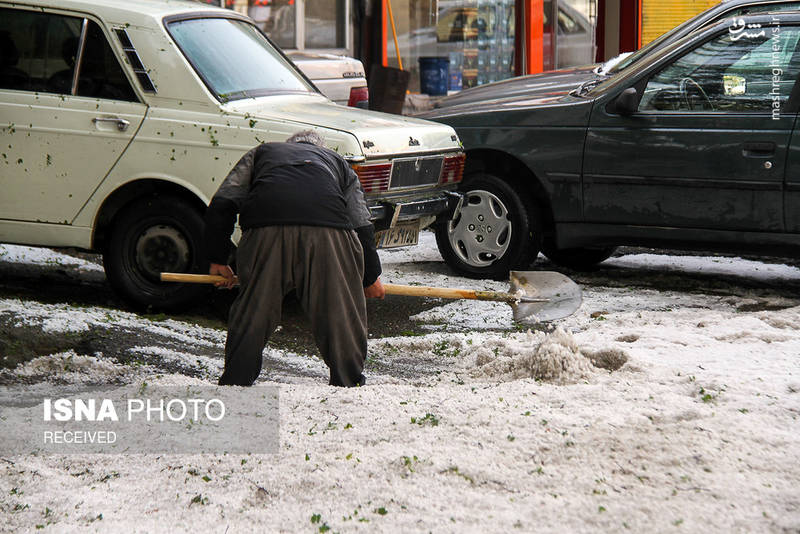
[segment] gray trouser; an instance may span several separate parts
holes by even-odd
[[[365,298],[362,285],[363,271],[363,250],[355,232],[351,230],[309,226],[269,226],[244,231],[237,253],[237,268],[241,289],[230,310],[224,372],[219,381],[220,385],[252,385],[261,371],[263,349],[280,322],[282,299],[294,289],[309,320],[317,346],[330,371],[330,385],[351,386],[364,382],[362,372],[367,350],[367,319]]]

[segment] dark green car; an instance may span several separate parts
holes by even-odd
[[[574,268],[587,268],[608,258],[618,244],[800,256],[800,129],[795,128],[800,100],[800,14],[786,12],[731,18],[711,25],[638,62],[637,66],[598,84],[586,84],[563,96],[521,95],[441,108],[422,116],[454,126],[467,150],[467,167],[462,189],[468,194],[458,216],[437,226],[437,244],[447,263],[460,273],[476,277],[505,277],[509,269],[526,267],[541,251],[557,264]]]

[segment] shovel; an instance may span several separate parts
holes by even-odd
[[[395,295],[432,297],[450,299],[464,299],[505,302],[512,306],[514,322],[532,324],[564,318],[575,312],[581,305],[582,297],[581,288],[569,278],[557,272],[545,271],[511,271],[509,292],[488,291],[420,286],[412,286],[383,283],[386,294]],[[161,281],[195,283],[213,283],[225,281],[224,277],[216,275],[204,275],[177,273],[161,273]]]

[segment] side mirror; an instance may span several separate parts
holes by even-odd
[[[631,87],[624,90],[617,98],[615,102],[615,111],[620,114],[625,115],[629,115],[638,111],[639,101],[637,88]]]

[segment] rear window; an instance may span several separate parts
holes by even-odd
[[[220,100],[225,101],[261,96],[277,93],[317,93],[313,88],[252,24],[244,21],[222,18],[201,18],[175,21],[168,23],[168,30],[186,57],[210,89]]]

